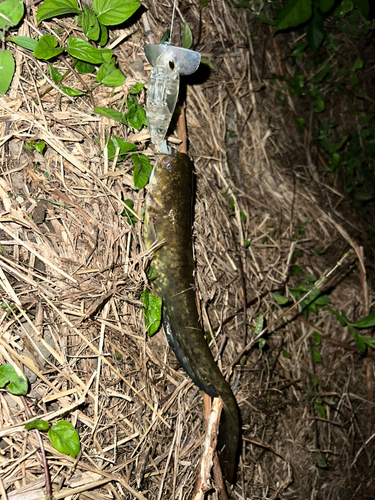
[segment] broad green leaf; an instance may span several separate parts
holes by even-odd
[[[129,94],[130,94],[134,95],[139,93],[142,89],[144,86],[144,84],[140,83],[135,83],[129,90]]]
[[[1,16],[0,17],[0,29],[6,29],[10,27],[15,27],[20,21],[23,15],[24,11],[24,4],[19,0],[6,0],[0,4],[0,13],[8,19],[8,20]]]
[[[28,391],[28,381],[24,375],[19,376],[11,364],[0,365],[0,387],[3,387],[7,385],[6,389],[11,393],[15,395],[26,395]]]
[[[287,0],[284,6],[279,15],[275,26],[274,33],[280,30],[284,30],[293,27],[298,26],[304,23],[309,20],[312,14],[312,4],[311,0]]]
[[[37,22],[39,23],[44,20],[66,14],[79,14],[80,10],[78,6],[77,0],[45,0],[39,8],[37,12]]]
[[[67,95],[73,97],[83,95],[83,92],[66,86],[61,84],[60,87],[61,90]]]
[[[89,74],[94,72],[96,68],[95,65],[82,61],[78,61],[75,66],[76,71],[80,74]]]
[[[134,185],[136,189],[141,189],[148,183],[153,168],[149,161],[148,156],[142,155],[132,154],[131,158],[132,162],[135,167],[133,173],[133,179]]]
[[[147,288],[143,293],[142,297],[144,314],[144,319],[145,325],[148,330],[149,337],[156,333],[159,328],[161,320],[162,310],[161,312],[162,304],[162,299],[154,296]]]
[[[314,14],[308,26],[307,31],[307,39],[309,46],[314,53],[317,53],[320,46],[324,39],[326,35],[326,31],[323,27],[323,21],[324,21],[323,17],[318,10],[319,9],[314,8]]]
[[[356,60],[353,65],[351,70],[353,71],[351,72],[354,72],[359,69],[363,68],[363,61],[360,59],[356,59]]]
[[[242,0],[238,2],[237,3],[232,0],[231,1],[231,3],[234,8],[245,8],[250,9],[252,8],[250,2],[246,0]]]
[[[38,42],[38,40],[27,37],[21,36],[16,36],[12,37],[7,37],[7,41],[10,41],[20,46],[29,50],[34,51],[35,48]]]
[[[99,49],[94,47],[88,42],[80,38],[70,37],[67,41],[67,51],[71,56],[83,61],[94,64],[101,64],[110,60],[113,55],[113,51],[108,49]]]
[[[322,363],[322,358],[320,353],[317,349],[313,349],[313,359],[315,363]]]
[[[132,100],[127,100],[127,107],[128,109],[125,116],[127,121],[129,125],[135,128],[139,131],[143,126],[147,126],[146,112],[137,102]]]
[[[137,150],[137,146],[135,144],[125,141],[119,137],[113,136],[108,142],[108,157],[110,160],[114,159],[116,152],[117,148],[119,148],[119,157],[129,152]]]
[[[43,141],[39,141],[35,146],[35,148],[37,152],[42,153],[46,146],[45,142]]]
[[[100,23],[99,22],[101,32],[100,35],[100,37],[98,43],[101,47],[103,47],[107,44],[109,35],[108,36],[108,31],[107,27]]]
[[[353,0],[354,3],[360,11],[365,18],[368,19],[370,18],[370,0]]]
[[[167,29],[163,34],[160,40],[159,44],[161,44],[167,41],[168,41],[168,40],[170,36],[170,29]]]
[[[0,94],[4,95],[7,91],[11,83],[14,74],[15,68],[15,62],[12,55],[10,51],[6,50],[0,50]]]
[[[123,74],[119,68],[115,68],[115,60],[113,57],[111,60],[102,64],[98,71],[97,76],[97,81],[109,87],[117,87],[121,86],[124,82],[126,78],[124,74]]]
[[[82,16],[82,28],[84,33],[86,37],[96,42],[99,38],[101,33],[99,23],[95,14],[87,5],[83,5],[84,10]]]
[[[94,113],[97,114],[107,117],[119,122],[123,123],[124,121],[124,116],[121,112],[114,110],[110,108],[100,107],[94,107]]]
[[[60,452],[71,456],[74,458],[77,456],[80,450],[80,441],[79,436],[72,424],[66,421],[62,420],[57,423],[49,429],[48,434],[50,440],[55,449]]]
[[[56,39],[51,35],[46,34],[41,37],[36,46],[32,54],[38,59],[42,59],[47,60],[57,56],[64,51],[64,47],[57,47],[58,43]]]
[[[285,296],[280,295],[276,293],[272,293],[273,298],[274,298],[279,305],[285,305],[289,300],[289,298]]]
[[[106,26],[113,26],[122,23],[132,16],[141,5],[141,2],[138,0],[94,0],[92,6],[94,11],[97,15],[100,23]]]
[[[374,327],[375,325],[375,312],[372,312],[372,313],[353,324],[354,327],[359,328],[367,328]]]
[[[190,49],[192,45],[193,39],[192,33],[190,28],[187,22],[186,21],[183,28],[182,37],[182,46],[187,49]]]
[[[285,358],[290,359],[291,357],[289,352],[285,350],[284,351],[283,349],[282,354]]]
[[[324,13],[329,11],[333,6],[334,5],[336,0],[319,0],[319,6],[320,10]]]
[[[200,64],[202,64],[207,66],[214,71],[217,71],[216,67],[214,65],[209,59],[201,57]]]
[[[31,430],[36,429],[40,431],[46,431],[49,429],[50,425],[48,421],[38,419],[25,425],[25,429],[27,430]]]
[[[258,342],[259,348],[261,350],[263,349],[266,344],[266,340],[264,338],[260,338]],[[270,369],[272,368],[270,365]]]
[[[54,68],[52,64],[49,63],[50,76],[54,83],[59,84],[61,84],[60,83],[62,79],[62,75]]]

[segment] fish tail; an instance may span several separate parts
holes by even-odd
[[[229,385],[224,394],[220,394],[220,397],[223,403],[224,408],[221,417],[217,448],[220,465],[224,476],[230,483],[234,483],[236,478],[236,473],[238,461],[240,433],[240,420],[238,406]]]

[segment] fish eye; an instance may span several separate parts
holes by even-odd
[[[175,65],[173,61],[169,61],[169,66],[172,71],[173,69],[174,71]]]
[[[168,163],[166,166],[167,170],[170,170],[168,171],[172,170],[173,166],[172,168],[172,163]]]

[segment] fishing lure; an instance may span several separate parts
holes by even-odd
[[[144,48],[146,56],[153,68],[150,79],[146,105],[146,114],[151,140],[154,144],[159,146],[163,141],[167,132],[178,98],[180,79],[180,75],[188,75],[194,73],[199,66],[201,57],[199,53],[191,50],[173,46],[168,43],[146,45]]]

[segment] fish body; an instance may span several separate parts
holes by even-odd
[[[224,409],[221,419],[218,444],[219,458],[223,472],[228,481],[233,482],[235,476],[240,429],[238,406],[231,390],[216,363],[207,344],[199,320],[193,274],[194,268],[192,241],[193,168],[188,156],[181,153],[161,157],[155,166],[146,201],[144,232],[145,243],[148,248],[156,241],[166,240],[164,244],[155,252],[152,263],[157,275],[153,283],[155,294],[162,298],[162,319],[166,337],[180,364],[198,387],[211,397],[221,397]]]

